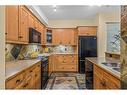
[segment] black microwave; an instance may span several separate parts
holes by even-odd
[[[41,33],[36,30],[33,28],[29,28],[29,43],[37,43],[41,44]]]

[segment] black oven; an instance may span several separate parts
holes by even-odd
[[[41,33],[36,30],[33,28],[29,28],[29,43],[37,43],[41,44]]]

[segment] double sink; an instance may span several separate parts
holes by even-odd
[[[100,64],[102,64],[118,72],[120,72],[120,64],[118,63],[113,63],[103,62]]]

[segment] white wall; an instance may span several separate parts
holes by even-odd
[[[4,6],[0,6],[0,89],[4,89],[5,85],[5,23],[4,25],[5,19],[5,15]]]
[[[98,56],[100,57],[104,57],[105,55],[107,43],[107,35],[106,26],[106,22],[120,22],[120,12],[118,13],[102,13],[98,14],[96,18],[96,22],[98,26],[98,30],[97,34],[98,40]]]
[[[96,23],[94,19],[85,19],[83,20],[49,20],[48,27],[57,28],[74,28],[78,26],[96,26]]]

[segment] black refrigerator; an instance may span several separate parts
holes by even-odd
[[[79,56],[78,61],[79,65],[78,63],[79,67],[78,65],[79,69],[78,68],[79,73],[83,73],[81,74],[85,73],[85,58],[88,57],[97,57],[97,37],[95,36],[79,36],[78,42],[79,40],[78,45],[78,58]]]

